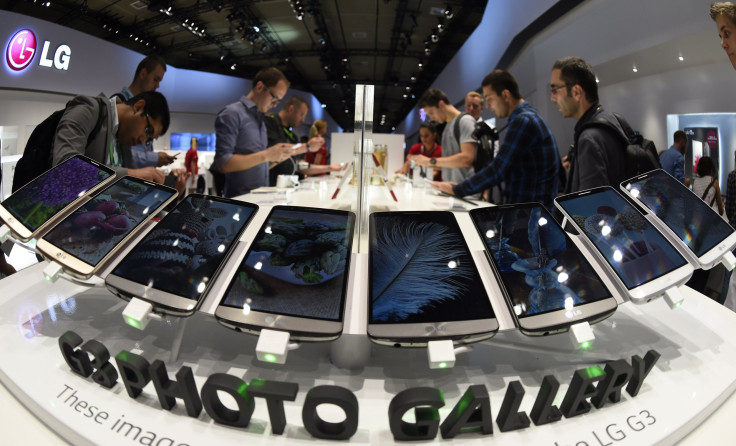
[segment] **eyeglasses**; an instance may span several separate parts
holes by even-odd
[[[271,100],[272,104],[277,105],[282,99],[283,98],[279,98],[269,89],[271,88],[266,87],[266,89],[269,93],[270,94],[272,99]]]
[[[557,85],[551,84],[548,86],[550,94],[556,94],[557,90],[561,89],[562,88],[567,88],[567,84]]]
[[[146,139],[148,141],[150,141],[154,138],[152,138],[154,131],[153,125],[151,123],[148,114],[144,114],[143,116],[145,117],[147,125],[146,126],[144,130]]]

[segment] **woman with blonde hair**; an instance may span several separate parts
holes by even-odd
[[[305,160],[312,165],[327,165],[328,152],[326,142],[317,151],[305,153]],[[327,131],[327,122],[321,119],[314,122],[310,129],[309,136],[310,139],[318,135],[324,137]]]

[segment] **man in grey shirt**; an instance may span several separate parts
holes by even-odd
[[[443,181],[459,183],[474,175],[473,163],[475,159],[477,148],[477,142],[471,137],[475,127],[475,119],[467,114],[463,114],[451,104],[445,93],[438,89],[429,89],[419,99],[418,106],[423,109],[431,120],[441,123],[446,123],[441,139],[442,151],[442,157],[432,158],[421,155],[415,155],[409,158],[420,166],[434,168],[441,168]],[[459,119],[459,125],[455,124]]]

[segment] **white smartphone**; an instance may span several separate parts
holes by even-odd
[[[255,204],[237,200],[199,194],[190,194],[160,221],[115,267],[105,280],[106,285],[113,293],[126,300],[136,297],[151,303],[155,312],[186,316],[192,315],[206,297],[208,292],[258,208]]]
[[[265,328],[289,332],[291,339],[306,341],[327,341],[336,339],[342,332],[355,219],[353,212],[336,210],[289,206],[274,206],[245,255],[215,312],[216,320],[227,327],[254,334]]]
[[[26,241],[38,237],[69,213],[84,202],[87,196],[114,180],[115,174],[113,170],[82,155],[76,155],[57,165],[19,189],[0,204],[0,217],[19,240]]]
[[[470,217],[484,242],[487,256],[509,307],[521,332],[528,335],[546,335],[567,331],[571,325],[583,322],[595,323],[613,314],[618,305],[616,299],[593,267],[569,236],[540,203],[526,203],[478,208],[470,211]]]
[[[659,169],[629,179],[621,184],[621,191],[650,211],[647,215],[648,219],[665,235],[696,268],[708,269],[718,264],[722,257],[736,246],[736,231],[712,208],[680,182],[663,170]]]
[[[302,147],[302,143],[298,143],[291,146],[292,151],[293,150],[300,149],[298,148]]]
[[[89,278],[111,259],[114,254],[138,233],[143,228],[142,224],[157,214],[177,196],[177,190],[155,183],[126,175],[92,196],[87,202],[44,235],[37,243],[37,249],[48,259],[59,263],[69,275],[85,280]]]
[[[500,327],[478,271],[454,215],[446,211],[405,211],[401,212],[378,212],[370,214],[370,222],[368,335],[373,342],[384,345],[414,347],[421,347],[434,340],[450,340],[459,344],[472,343],[492,337]]]
[[[561,196],[555,199],[555,205],[572,225],[583,235],[583,239],[614,281],[622,295],[635,303],[644,303],[663,294],[667,289],[684,284],[692,275],[694,268],[679,252],[638,210],[613,188],[605,186]]]

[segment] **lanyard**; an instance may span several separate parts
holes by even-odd
[[[295,140],[296,139],[294,133],[284,126],[282,126],[282,128],[285,134],[289,140],[290,142]]]

